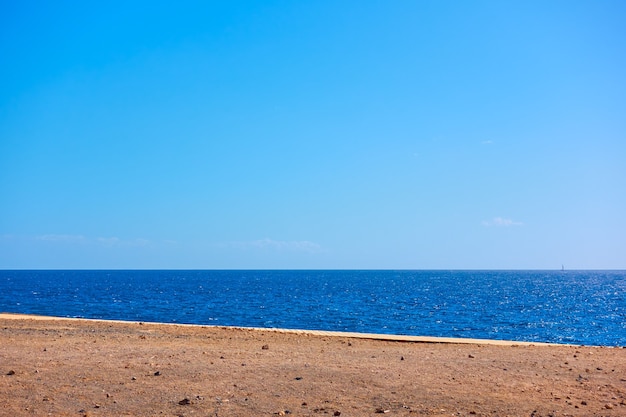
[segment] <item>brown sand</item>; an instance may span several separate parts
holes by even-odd
[[[159,416],[263,416],[279,415],[312,416],[426,415],[451,416],[626,416],[626,349],[570,346],[547,346],[435,343],[362,339],[352,337],[286,333],[262,330],[58,319],[0,314],[0,416]]]

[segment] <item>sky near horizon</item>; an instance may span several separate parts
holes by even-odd
[[[0,269],[24,268],[355,269],[561,269],[626,269],[626,1],[162,1],[0,1]]]

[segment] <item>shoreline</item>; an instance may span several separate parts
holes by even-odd
[[[204,328],[239,329],[242,330],[265,331],[309,335],[337,337],[415,343],[439,343],[485,345],[512,346],[584,346],[575,344],[564,344],[540,342],[515,341],[492,339],[460,338],[448,337],[418,336],[352,332],[297,329],[267,328],[256,327],[212,325],[177,323],[151,322],[147,322],[101,319],[49,316],[16,313],[0,312],[0,319],[31,320],[62,320],[96,322],[111,323],[134,324],[145,323],[168,326],[188,326]],[[611,346],[596,346],[599,347],[613,347]]]

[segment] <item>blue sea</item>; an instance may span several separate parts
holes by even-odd
[[[6,271],[0,271],[0,311],[70,317],[231,326],[324,330],[410,335],[475,338],[591,345],[626,346],[626,271],[436,271],[346,270],[332,271],[242,270],[69,270]]]

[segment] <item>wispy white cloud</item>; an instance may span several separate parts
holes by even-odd
[[[248,248],[255,249],[266,249],[280,251],[296,251],[312,253],[320,252],[322,248],[319,244],[309,241],[304,240],[300,241],[283,241],[266,238],[257,240],[240,242],[230,242],[222,246],[227,246],[246,249]]]
[[[80,244],[99,245],[107,247],[120,246],[145,246],[151,243],[150,240],[141,238],[129,239],[122,239],[118,237],[88,237],[81,235],[57,234],[46,234],[24,239],[28,240],[32,239],[43,242],[65,244]]]
[[[151,243],[151,241],[147,239],[140,238],[130,239],[121,239],[117,237],[99,237],[95,240],[101,244],[108,247],[115,246],[145,246]]]
[[[106,246],[114,246],[120,243],[121,242],[119,238],[115,237],[97,237],[96,241]]]
[[[484,145],[489,145],[493,144],[493,141],[491,140],[485,140],[481,141],[481,144]]]
[[[79,243],[88,241],[84,236],[80,235],[55,234],[54,234],[47,234],[43,235],[35,236],[35,240],[45,241],[50,242],[73,243]]]
[[[499,227],[522,226],[524,224],[521,222],[515,221],[507,218],[499,217],[495,217],[492,219],[487,221],[483,221],[482,224],[483,226],[490,227],[492,226]]]

